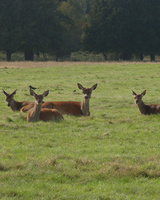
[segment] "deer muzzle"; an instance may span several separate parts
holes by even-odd
[[[90,99],[89,98],[87,95],[83,97],[86,99]]]

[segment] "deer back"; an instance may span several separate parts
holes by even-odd
[[[79,116],[83,115],[81,109],[81,104],[80,102],[68,101],[55,101],[53,102],[46,102],[42,104],[42,108],[57,109],[61,114],[65,114]]]

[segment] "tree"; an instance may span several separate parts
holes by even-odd
[[[85,33],[84,42],[85,49],[92,51],[104,53],[105,54],[109,52],[117,52],[121,53],[124,60],[130,60],[133,54],[137,55],[137,53],[142,60],[143,58],[143,54],[150,54],[152,59],[154,59],[154,54],[159,53],[160,47],[160,1],[156,0],[152,1],[146,0],[139,1],[139,0],[94,0],[94,5],[90,17],[90,25],[86,29]]]
[[[57,61],[60,56],[68,54],[69,55],[72,51],[76,51],[81,49],[82,45],[82,38],[84,27],[88,22],[88,18],[87,16],[90,11],[91,7],[91,1],[89,0],[26,0],[0,0],[1,5],[0,10],[0,23],[1,27],[0,36],[0,44],[1,50],[5,51],[7,55],[7,60],[11,60],[11,54],[16,51],[24,52],[25,60],[34,60],[34,53],[50,53],[56,55]]]
[[[97,53],[102,53],[105,55],[109,52],[113,50],[114,50],[114,46],[120,41],[116,39],[118,38],[117,37],[114,32],[114,27],[112,24],[112,22],[114,18],[114,13],[112,13],[112,1],[102,0],[94,0],[93,5],[93,7],[90,16],[90,22],[89,26],[86,27],[84,41],[84,47],[86,50],[93,51]],[[114,39],[114,44],[113,42]],[[112,15],[112,19],[111,17]]]
[[[144,43],[145,47],[144,51],[147,55],[149,54],[152,62],[153,61],[155,60],[155,55],[158,53],[160,53],[160,1],[156,0],[153,0],[152,2],[148,0],[146,0],[145,5],[145,15],[144,19],[146,19],[145,22],[145,28],[144,35],[143,35],[145,39]]]
[[[46,0],[48,1],[40,0],[23,0],[21,3],[21,25],[22,29],[21,46],[21,50],[24,51],[25,55],[25,60],[33,60],[33,56],[34,52],[45,52],[56,51],[57,48],[61,45],[62,41],[62,35],[63,37],[64,30],[61,24],[62,16],[59,10],[58,9],[59,5],[58,1],[54,0]]]
[[[0,28],[1,26],[0,33],[0,50],[4,51],[6,53],[7,61],[10,61],[12,53],[13,53],[18,50],[20,46],[19,41],[20,37],[20,33],[21,31],[19,25],[19,13],[20,5],[18,0],[13,0],[15,1],[9,0],[0,0]]]
[[[24,52],[25,56],[25,60],[34,60],[33,56],[35,52],[57,52],[57,49],[64,47],[65,31],[66,33],[64,26],[62,26],[62,22],[68,23],[64,16],[59,9],[60,2],[57,0],[46,0],[48,1],[40,0],[0,0],[1,5],[0,8],[0,24],[1,28],[0,35],[0,49],[6,52],[7,56],[7,60],[11,60],[11,54],[16,51],[20,51]]]
[[[83,31],[84,15],[84,3],[81,1],[83,0],[69,0],[67,1],[62,3],[60,7],[61,12],[65,15],[68,16],[69,22],[70,23],[63,23],[63,24],[67,31],[65,34],[65,42],[66,46],[65,50],[63,47],[64,54],[69,54],[74,51],[81,49],[81,39]]]
[[[159,52],[159,47],[160,43],[159,38],[160,40],[159,34],[160,24],[159,26],[160,18],[160,3],[159,1],[155,1],[143,0],[142,1],[134,0],[135,1],[129,0],[131,1],[126,1],[125,4],[121,5],[121,14],[119,15],[119,19],[124,20],[127,16],[127,18],[131,20],[125,20],[127,22],[126,26],[123,26],[123,30],[126,30],[125,27],[129,27],[129,29],[130,30],[122,32],[124,36],[124,32],[125,32],[125,35],[129,36],[129,38],[125,40],[123,37],[123,41],[129,41],[128,45],[132,54],[138,54],[141,59],[143,59],[143,54],[147,54],[153,55],[153,60],[155,56],[155,54]],[[127,15],[124,19],[124,13],[127,12],[128,10],[128,17]],[[124,6],[129,5],[126,7]]]

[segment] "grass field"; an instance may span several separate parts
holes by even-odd
[[[131,90],[140,93],[146,89],[147,93],[143,99],[146,104],[160,104],[160,63],[92,63],[64,62],[60,63],[52,62],[0,62],[0,89],[1,87],[0,99],[0,199],[35,200],[43,199],[48,200],[52,199],[65,200],[151,200],[160,200],[160,115],[155,115],[145,116],[141,115],[134,101]],[[6,104],[5,98],[2,89],[9,93],[17,89],[17,93],[14,98],[19,101],[28,100],[33,101],[33,97],[29,95],[29,84],[38,87],[37,94],[42,93],[46,90],[51,91],[44,101],[61,100],[67,100],[82,101],[82,96],[81,92],[77,87],[78,81],[85,87],[90,87],[97,82],[98,86],[93,92],[90,102],[90,111],[91,115],[88,117],[77,117],[64,115],[64,121],[56,122],[40,122],[28,123],[26,120],[26,113],[13,112]],[[72,91],[76,89],[76,93]]]

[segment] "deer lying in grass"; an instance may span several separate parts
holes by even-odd
[[[30,90],[30,94],[35,97],[35,102],[33,106],[33,108],[28,111],[27,120],[27,121],[31,122],[40,121],[38,120],[49,121],[54,121],[63,120],[63,116],[55,109],[41,108],[41,105],[43,101],[43,98],[49,94],[49,90],[44,92],[42,95],[38,95],[32,90]]]
[[[152,114],[156,114],[160,113],[160,105],[155,105],[153,104],[149,105],[145,105],[143,101],[142,102],[142,97],[146,94],[146,90],[145,89],[142,93],[137,95],[133,90],[132,93],[134,97],[135,102],[137,105],[141,113],[141,114],[148,115]]]
[[[96,89],[97,85],[97,84],[94,85],[90,88],[85,88],[80,84],[78,82],[78,88],[82,90],[83,96],[83,100],[81,104],[81,102],[69,101],[60,101],[46,102],[42,104],[42,108],[57,109],[61,114],[65,114],[77,116],[90,116],[89,105],[89,99],[90,101],[92,91]],[[21,109],[22,112],[26,112],[33,107],[33,104],[29,104],[31,105],[26,106]]]
[[[17,90],[16,89],[13,93],[9,94],[3,90],[3,92],[6,96],[7,105],[14,111],[18,111],[23,107],[32,103],[31,101],[25,101],[19,102],[14,100],[14,95],[15,95]]]

